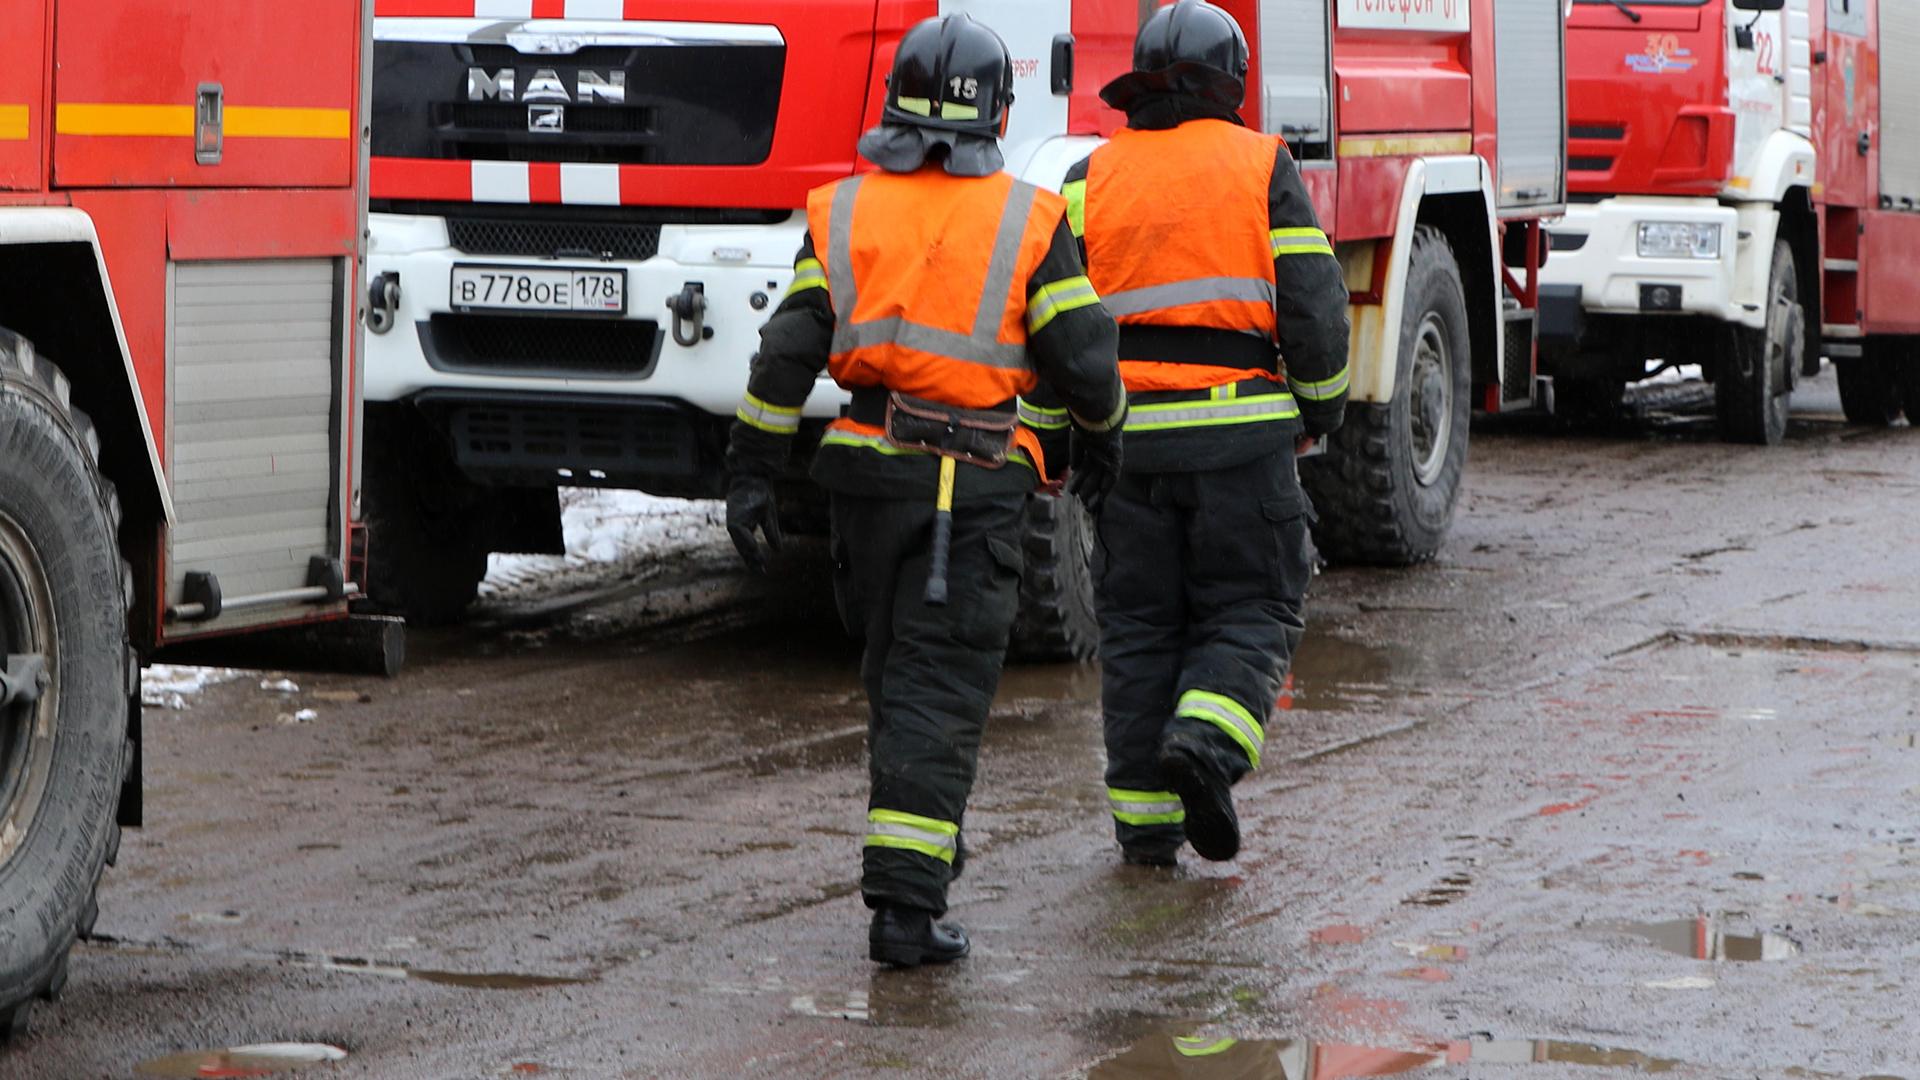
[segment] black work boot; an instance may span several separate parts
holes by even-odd
[[[1211,861],[1225,861],[1234,858],[1240,847],[1240,832],[1228,780],[1215,763],[1212,750],[1197,739],[1172,735],[1162,744],[1158,762],[1169,788],[1179,796],[1185,811],[1184,826],[1188,841],[1199,855]]]
[[[873,961],[899,967],[912,967],[927,963],[947,963],[967,955],[970,945],[966,932],[956,924],[935,922],[930,912],[922,909],[897,905],[883,905],[875,910],[870,929],[870,957]]]

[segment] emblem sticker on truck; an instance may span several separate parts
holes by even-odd
[[[451,271],[450,305],[454,311],[501,311],[626,314],[626,270],[622,269],[536,268],[456,264]]]

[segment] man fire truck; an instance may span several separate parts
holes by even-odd
[[[0,0],[0,666],[0,1039],[24,1031],[34,1001],[60,993],[71,943],[94,927],[96,883],[118,854],[122,827],[140,823],[140,663],[159,647],[197,642],[209,657],[238,632],[343,619],[356,572],[348,570],[353,506],[359,245],[364,215],[363,73],[370,14],[357,2],[268,6],[244,0]]]
[[[1818,373],[1822,354],[1835,360],[1844,413],[1856,424],[1886,425],[1902,411],[1920,416],[1920,361],[1911,342],[1920,329],[1920,279],[1910,269],[1920,237],[1920,67],[1880,62],[1883,32],[1890,46],[1913,35],[1920,5],[1907,0],[1704,0],[1700,2],[1576,0],[1569,16],[1570,183],[1576,203],[1551,231],[1552,260],[1543,277],[1543,365],[1560,411],[1609,410],[1625,384],[1648,375],[1649,363],[1701,363],[1714,388],[1721,430],[1732,440],[1774,444],[1784,435],[1789,396],[1797,378]]]
[[[368,409],[371,471],[367,479],[376,599],[432,622],[456,617],[474,595],[490,551],[560,551],[557,484],[630,486],[664,495],[714,497],[724,492],[722,450],[764,319],[790,282],[806,190],[859,169],[854,142],[879,116],[884,75],[901,32],[925,16],[964,11],[1004,35],[1016,60],[1016,102],[1005,144],[1010,172],[1051,188],[1122,119],[1097,101],[1097,88],[1124,70],[1148,0],[478,0],[455,17],[444,0],[379,0],[376,36]],[[1470,411],[1531,404],[1538,219],[1560,211],[1565,177],[1560,9],[1544,0],[1243,0],[1226,5],[1250,32],[1255,52],[1246,123],[1287,136],[1339,253],[1353,297],[1352,413],[1326,455],[1302,466],[1321,509],[1320,546],[1333,557],[1399,564],[1432,556],[1449,527],[1464,467]],[[1034,499],[1018,652],[1086,657],[1095,643],[1084,515],[1061,499]],[[804,487],[805,452],[845,402],[828,388],[810,398],[786,508],[818,510],[825,501]]]

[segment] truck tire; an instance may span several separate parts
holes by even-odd
[[[1900,399],[1910,426],[1920,427],[1920,349],[1908,348],[1897,356],[1888,358],[1887,363],[1891,369],[1889,374],[1898,389]]]
[[[1775,242],[1770,270],[1766,324],[1760,330],[1737,326],[1732,329],[1728,348],[1715,379],[1716,417],[1722,439],[1727,441],[1772,446],[1780,444],[1786,432],[1793,374],[1801,367],[1805,336],[1804,312],[1798,298],[1797,277],[1792,249],[1783,239]]]
[[[368,408],[363,492],[364,514],[369,530],[367,606],[379,612],[404,616],[413,625],[429,627],[451,625],[462,619],[487,571],[488,556],[475,499],[468,497],[470,484],[425,429],[397,407]]]
[[[1851,425],[1885,428],[1898,418],[1902,409],[1901,388],[1897,383],[1894,362],[1875,342],[1868,342],[1861,357],[1835,359],[1836,378],[1843,414]]]
[[[1321,513],[1314,540],[1329,561],[1394,566],[1410,565],[1434,557],[1447,534],[1459,496],[1466,460],[1471,404],[1471,344],[1464,291],[1456,257],[1438,228],[1417,226],[1410,255],[1393,400],[1389,404],[1350,403],[1343,426],[1331,436],[1328,454],[1302,461],[1302,481]]]
[[[71,406],[66,378],[24,339],[0,329],[0,669],[27,656],[39,656],[46,675],[36,700],[0,706],[0,978],[0,1041],[24,1033],[35,1000],[55,998],[65,983],[69,952],[76,939],[92,932],[100,878],[118,850],[118,801],[135,756],[129,738],[129,712],[137,706],[138,666],[128,642],[128,619],[133,577],[116,544],[121,515],[117,494],[98,469],[99,440],[86,416]]]
[[[1018,611],[1009,649],[1010,658],[1028,663],[1073,662],[1091,659],[1098,650],[1099,630],[1094,600],[1091,561],[1094,531],[1091,519],[1076,497],[1037,494],[1028,501],[1024,541],[1025,565]]]

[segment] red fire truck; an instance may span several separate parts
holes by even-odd
[[[24,1030],[34,1000],[60,992],[71,943],[92,929],[101,870],[117,858],[121,827],[140,822],[140,665],[159,647],[344,617],[355,574],[348,570],[355,476],[358,259],[364,217],[363,62],[371,17],[358,0],[280,6],[237,0],[0,0],[0,914],[0,1038]]]
[[[1558,407],[1583,411],[1615,405],[1623,384],[1646,376],[1652,363],[1699,363],[1713,382],[1723,434],[1742,441],[1777,443],[1784,433],[1788,398],[1797,377],[1817,373],[1823,353],[1835,361],[1845,415],[1856,424],[1887,425],[1903,410],[1920,416],[1920,362],[1912,342],[1920,330],[1920,279],[1910,268],[1920,236],[1920,69],[1881,62],[1882,47],[1920,34],[1906,16],[1920,14],[1907,0],[1623,0],[1575,0],[1568,20],[1571,181],[1575,204],[1551,234],[1552,259],[1545,275],[1543,358]]]
[[[1051,185],[1121,119],[1097,100],[1098,87],[1129,64],[1131,39],[1152,0],[378,0],[368,437],[394,465],[368,475],[368,509],[379,552],[373,593],[418,617],[453,618],[472,596],[490,550],[558,550],[556,483],[632,486],[665,495],[711,496],[723,491],[722,448],[764,317],[789,280],[806,189],[858,169],[854,140],[877,117],[892,48],[905,28],[932,14],[963,10],[1002,32],[1016,57],[1016,103],[1007,142],[1012,171]],[[1543,0],[1230,0],[1256,51],[1245,118],[1290,140],[1345,265],[1354,299],[1353,412],[1327,455],[1303,466],[1322,511],[1321,547],[1335,557],[1399,564],[1432,556],[1448,531],[1464,467],[1470,413],[1531,403],[1539,219],[1560,212],[1564,183],[1563,56],[1560,8]],[[1094,644],[1084,522],[1070,506],[1037,499],[1018,647],[1027,653],[1085,656]],[[807,436],[815,437],[844,401],[827,386],[809,402]],[[811,501],[798,486],[782,502],[803,512]]]

